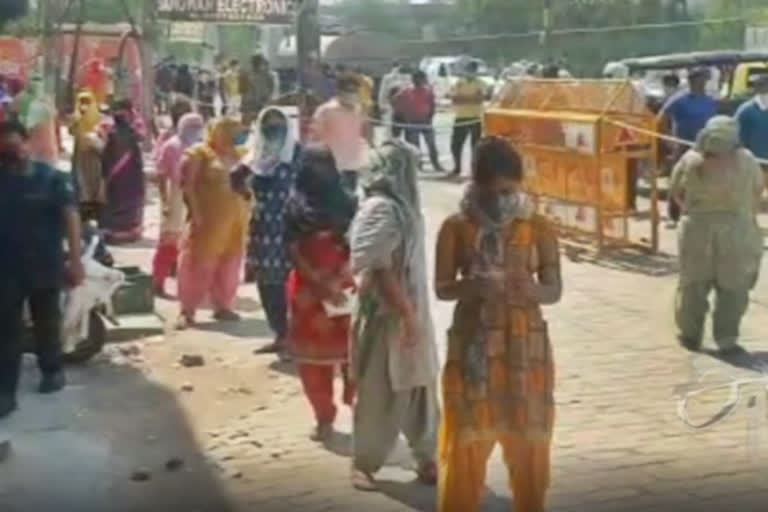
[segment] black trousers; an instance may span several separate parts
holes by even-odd
[[[392,119],[391,134],[392,138],[397,139],[401,137],[405,131],[404,125],[405,121],[402,115],[398,113],[393,113]]]
[[[287,302],[285,284],[272,284],[258,283],[258,289],[261,302],[265,312],[266,317],[272,331],[275,333],[278,343],[284,343],[287,333],[288,328],[287,319]]]
[[[60,306],[61,290],[57,288],[26,290],[17,283],[1,283],[0,288],[0,394],[14,396],[17,390],[21,366],[21,360],[24,348],[23,343],[25,326],[23,316],[25,303],[28,303],[34,328],[34,335],[39,368],[43,374],[51,374],[62,370],[61,330],[61,310]]]
[[[453,129],[451,139],[451,151],[454,159],[456,171],[461,172],[462,166],[462,155],[466,139],[470,137],[472,152],[482,136],[482,120],[475,118],[456,118]]]
[[[410,144],[420,149],[420,139],[423,137],[429,153],[430,160],[435,170],[439,170],[441,167],[439,160],[434,129],[430,126],[422,128],[407,128],[405,131],[405,140]]]

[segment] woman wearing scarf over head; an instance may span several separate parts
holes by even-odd
[[[181,159],[184,151],[194,145],[203,141],[205,125],[201,116],[195,113],[186,113],[177,123],[177,133],[160,146],[156,165],[158,176],[158,188],[160,193],[162,213],[159,239],[153,262],[153,281],[156,295],[165,296],[165,282],[177,266],[179,242],[184,228],[186,212],[183,196],[181,174]]]
[[[373,475],[383,466],[401,431],[406,435],[418,464],[417,472],[420,482],[435,486],[437,477],[435,457],[439,416],[436,386],[438,363],[428,291],[425,244],[426,232],[420,202],[417,178],[421,155],[413,147],[396,140],[385,143],[374,157],[370,175],[365,186],[366,196],[351,229],[351,267],[361,283],[359,304],[354,319],[352,342],[352,372],[358,392],[354,416],[354,445],[352,483],[358,490],[371,491],[376,489]]]
[[[675,311],[679,342],[688,350],[697,350],[701,347],[706,315],[709,308],[708,296],[713,289],[717,295],[713,315],[713,335],[722,355],[729,355],[743,350],[737,345],[741,320],[748,307],[750,290],[756,285],[763,252],[763,238],[757,223],[757,215],[764,184],[763,176],[758,162],[749,151],[741,147],[738,124],[733,118],[718,116],[711,119],[700,133],[694,148],[685,153],[673,171],[670,186],[671,195],[682,206],[683,216],[678,234],[680,271]]]
[[[346,298],[343,291],[355,287],[354,279],[349,269],[349,247],[345,238],[356,209],[356,200],[344,190],[331,150],[325,146],[312,146],[304,149],[295,187],[286,209],[286,238],[294,268],[289,277],[287,287],[289,308],[288,345],[296,362],[305,393],[314,411],[317,424],[311,438],[317,441],[326,441],[332,434],[337,411],[334,401],[333,385],[335,368],[341,366],[344,382],[343,402],[351,407],[354,399],[354,388],[348,379],[348,344],[350,316],[330,316],[325,305],[343,306]]]
[[[257,351],[257,353],[279,353],[284,355],[287,326],[286,280],[292,268],[285,236],[285,214],[286,204],[295,182],[299,163],[300,147],[294,138],[285,115],[278,108],[266,108],[261,114],[257,124],[256,147],[246,160],[246,164],[251,174],[251,188],[256,201],[250,226],[250,235],[246,268],[246,281],[257,282],[261,302],[264,308],[270,327],[275,335],[275,342]]]
[[[122,100],[115,103],[113,110],[114,124],[107,136],[102,158],[102,166],[106,182],[106,202],[103,223],[109,243],[131,243],[140,240],[142,236],[146,184],[143,166],[143,155],[140,146],[141,137],[134,128],[135,117],[132,103],[128,100]]]
[[[75,111],[75,119],[70,129],[74,139],[74,148],[71,162],[80,210],[83,221],[93,220],[100,223],[106,199],[104,174],[102,170],[102,152],[104,148],[104,142],[101,137],[99,131],[102,118],[95,96],[89,91],[83,91],[77,95]]]
[[[185,233],[182,239],[179,261],[178,284],[181,309],[177,327],[183,329],[194,324],[196,311],[209,295],[215,312],[214,319],[221,321],[237,321],[241,319],[234,309],[247,239],[252,205],[250,196],[234,189],[230,174],[239,164],[241,157],[237,148],[243,132],[243,127],[238,121],[230,118],[221,118],[210,123],[206,141],[191,147],[184,154],[181,165],[181,177],[188,217]]]
[[[484,499],[487,461],[497,442],[502,445],[514,496],[514,509],[518,512],[543,512],[550,471],[550,448],[554,417],[554,365],[547,327],[540,306],[559,302],[562,291],[558,245],[555,229],[542,217],[536,215],[533,201],[522,191],[523,167],[520,156],[504,138],[486,137],[477,146],[473,168],[473,178],[457,214],[448,218],[440,229],[436,254],[436,294],[441,301],[457,301],[452,326],[448,334],[448,354],[442,378],[443,412],[438,451],[439,469],[438,512],[471,512],[479,509]]]

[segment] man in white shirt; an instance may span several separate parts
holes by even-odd
[[[359,173],[366,164],[368,145],[364,137],[366,125],[366,117],[360,102],[359,83],[355,75],[345,74],[338,79],[337,86],[337,95],[317,109],[314,116],[312,135],[313,140],[327,145],[331,150],[335,159],[345,187],[349,192],[354,194],[357,190]]]

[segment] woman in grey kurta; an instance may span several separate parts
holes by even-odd
[[[717,298],[713,314],[713,334],[721,352],[725,354],[739,349],[737,344],[741,319],[747,309],[750,291],[756,283],[762,254],[762,238],[756,218],[763,187],[763,177],[758,163],[752,154],[740,146],[737,122],[729,117],[719,116],[710,120],[698,137],[696,146],[682,157],[673,172],[670,188],[672,198],[682,205],[684,214],[678,235],[680,274],[676,305],[676,319],[679,341],[686,349],[697,350],[701,347],[705,319],[709,308],[708,296],[713,289]]]
[[[355,408],[352,483],[359,490],[376,490],[374,475],[384,464],[401,431],[405,434],[418,464],[417,473],[423,484],[436,485],[435,451],[439,414],[436,393],[438,364],[427,284],[424,220],[421,211],[417,180],[420,157],[415,149],[400,141],[391,141],[384,144],[373,158],[372,169],[365,187],[367,197],[361,206],[351,230],[351,260],[353,270],[361,282],[359,303],[354,318],[351,354],[353,374],[358,386],[358,400]]]

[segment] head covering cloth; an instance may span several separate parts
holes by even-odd
[[[331,149],[325,146],[318,145],[305,148],[302,153],[295,187],[286,206],[286,238],[291,242],[321,231],[333,231],[342,237],[346,235],[357,208],[357,200],[344,189]]]

